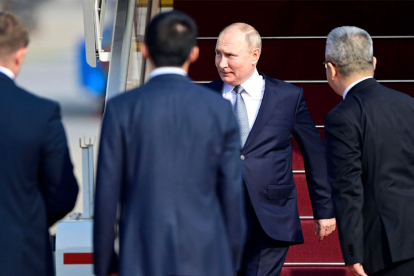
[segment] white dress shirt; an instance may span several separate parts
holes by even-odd
[[[152,71],[151,72],[149,76],[150,79],[160,75],[169,74],[176,74],[184,76],[188,75],[187,74],[184,70],[178,67],[171,67],[167,66],[165,67],[161,67],[157,68]]]
[[[0,73],[2,73],[7,76],[11,79],[13,80],[15,77],[14,73],[9,69],[4,67],[0,66]]]
[[[370,78],[374,78],[371,76],[367,76],[369,77],[365,77],[358,80],[349,85],[345,90],[343,94],[343,98],[344,100],[347,94],[351,89],[353,87],[360,82],[362,82],[362,81]]]
[[[250,131],[255,121],[260,108],[264,93],[265,87],[265,81],[256,69],[253,74],[250,78],[240,85],[244,90],[241,94],[245,103],[247,111],[248,118]],[[223,97],[231,102],[232,105],[234,106],[237,97],[235,92],[233,91],[234,87],[224,83],[222,91]]]

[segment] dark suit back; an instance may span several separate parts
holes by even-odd
[[[117,203],[120,202],[120,243],[119,272],[121,276],[130,275],[154,276],[167,275],[232,275],[234,268],[233,258],[241,253],[245,232],[243,213],[241,167],[239,156],[239,131],[230,104],[207,89],[193,84],[184,76],[169,74],[155,77],[139,88],[116,97],[108,103],[104,116],[98,164],[94,235],[95,274],[104,275],[116,270],[116,259],[112,252]]]
[[[327,179],[325,153],[325,146],[308,111],[302,89],[293,85],[269,77],[264,74],[260,73],[265,79],[265,89],[262,102],[256,119],[241,153],[244,157],[243,166],[243,175],[251,202],[262,227],[268,236],[276,240],[294,243],[304,243],[297,205],[297,195],[292,170],[292,136],[298,141],[305,163],[307,181],[315,219],[327,219],[333,217],[333,209],[331,199],[331,189]],[[223,83],[220,79],[206,85],[216,91],[221,96]]]
[[[59,104],[35,96],[17,87],[11,79],[0,73],[0,204],[0,275],[31,275],[35,276],[44,275],[54,275],[53,260],[48,228],[65,215],[73,208],[76,200],[78,189],[69,155],[64,131],[60,119]]]
[[[326,116],[326,136],[327,140],[329,177],[333,187],[334,204],[338,219],[339,233],[344,258],[346,263],[362,262],[368,274],[390,265],[391,262],[397,262],[414,257],[414,195],[414,99],[402,93],[384,87],[372,78],[359,83],[350,90],[344,100]]]

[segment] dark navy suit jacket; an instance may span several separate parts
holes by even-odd
[[[331,195],[331,188],[328,182],[325,153],[325,146],[308,111],[302,89],[290,84],[269,77],[264,74],[260,73],[265,79],[265,89],[263,99],[255,122],[244,146],[240,153],[245,157],[243,169],[243,177],[255,212],[264,231],[272,238],[276,240],[294,243],[304,243],[297,205],[297,195],[292,170],[292,136],[297,140],[305,163],[307,182],[315,219],[326,219],[334,217]],[[220,79],[206,85],[221,94],[223,83]]]
[[[414,258],[414,180],[414,98],[381,85],[372,77],[352,86],[345,99],[326,116],[326,131],[329,178],[333,187],[333,200],[337,218],[340,242],[344,258],[346,264],[363,263],[365,271],[370,275],[391,265],[392,263]],[[414,272],[407,272],[408,276]]]
[[[12,80],[0,72],[0,224],[0,275],[31,275],[35,276],[44,275],[49,276],[54,274],[52,251],[48,229],[52,225],[67,214],[74,206],[77,198],[78,188],[69,155],[65,134],[60,118],[59,107],[57,103],[35,96],[16,86]]]
[[[98,163],[94,232],[95,275],[105,275],[118,270],[121,276],[206,275],[223,276],[234,275],[236,260],[240,258],[245,235],[245,222],[243,200],[243,185],[239,152],[239,134],[238,127],[230,103],[206,88],[194,84],[184,76],[172,74],[156,76],[143,86],[119,96],[108,102],[104,117]],[[120,245],[119,260],[113,252],[114,228],[116,221],[118,203],[120,207],[119,231]]]

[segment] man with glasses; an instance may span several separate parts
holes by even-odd
[[[295,185],[292,172],[292,136],[299,143],[305,163],[307,182],[314,215],[316,233],[321,240],[335,230],[335,222],[331,197],[331,188],[327,179],[325,155],[325,146],[308,111],[302,89],[295,86],[267,76],[256,69],[261,52],[261,36],[252,26],[242,23],[236,23],[224,28],[217,41],[215,63],[221,78],[207,85],[232,103],[241,130],[241,153],[240,157],[243,162],[243,176],[248,196],[246,209],[250,234],[245,248],[242,269],[238,275],[257,276],[279,276],[290,245],[299,244],[304,242],[298,210]]]
[[[414,181],[414,99],[407,95],[382,86],[373,77],[377,59],[373,55],[372,39],[366,31],[356,27],[340,27],[331,31],[327,38],[325,57],[326,74],[329,84],[336,93],[345,99],[326,116],[326,128],[328,175],[333,188],[333,200],[338,224],[339,236],[344,260],[353,275],[371,276],[388,275],[396,276],[403,275],[413,275],[414,267]]]

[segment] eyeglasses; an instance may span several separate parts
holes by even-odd
[[[330,63],[335,67],[337,67],[336,64],[332,63],[334,62],[328,61],[326,61],[322,63],[324,66],[326,70],[327,68],[327,64]]]

